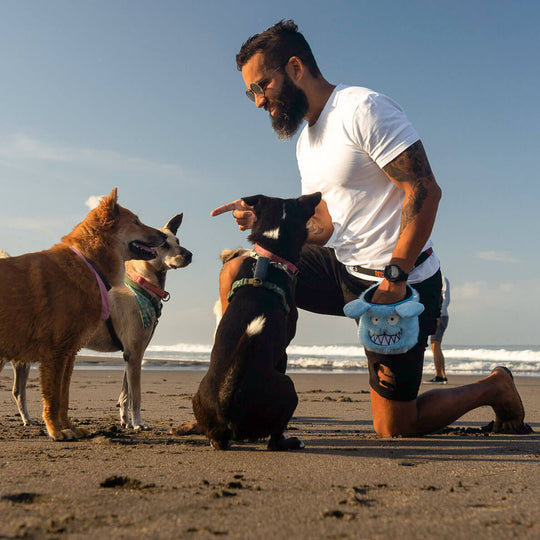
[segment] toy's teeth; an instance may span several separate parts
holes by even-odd
[[[373,343],[380,346],[386,346],[395,344],[399,342],[401,335],[401,331],[397,334],[390,335],[386,334],[371,334],[370,337]]]

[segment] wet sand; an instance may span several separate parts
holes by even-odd
[[[291,374],[301,399],[289,431],[305,440],[305,450],[286,453],[267,452],[265,443],[234,444],[229,452],[212,451],[203,435],[169,436],[170,427],[192,419],[191,399],[204,372],[143,372],[143,418],[153,429],[138,433],[119,428],[116,405],[122,375],[120,371],[75,370],[71,391],[71,415],[92,432],[91,438],[75,442],[55,442],[47,438],[44,426],[22,426],[11,396],[12,372],[8,367],[0,374],[0,513],[0,538],[237,538],[453,538],[540,538],[540,378],[516,378],[526,410],[526,420],[536,432],[529,435],[499,435],[482,433],[479,428],[494,418],[490,407],[471,412],[442,433],[411,439],[380,439],[372,429],[367,376],[355,374]],[[32,369],[28,392],[30,414],[41,417],[38,372]],[[474,378],[449,374],[450,386],[472,382]],[[423,384],[421,392],[433,388]]]

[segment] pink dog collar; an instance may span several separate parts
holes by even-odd
[[[165,302],[169,300],[170,294],[166,291],[155,286],[151,283],[141,276],[128,272],[125,273],[131,280],[139,285],[144,288],[154,293]]]
[[[110,316],[110,307],[108,294],[106,285],[102,277],[94,267],[90,261],[78,250],[75,247],[71,246],[72,251],[76,253],[87,265],[94,275],[98,284],[100,292],[101,298],[101,320],[106,321]]]
[[[297,274],[298,270],[296,266],[290,262],[278,256],[263,248],[259,244],[254,244],[253,249],[255,252],[264,257],[266,257],[272,261],[278,262],[286,266],[292,273]]]

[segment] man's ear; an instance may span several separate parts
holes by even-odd
[[[289,60],[285,67],[285,71],[292,80],[296,83],[302,79],[305,72],[306,68],[302,61],[296,56],[292,56]]]

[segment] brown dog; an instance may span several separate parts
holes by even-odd
[[[49,435],[56,440],[73,439],[89,435],[85,429],[76,427],[68,418],[69,386],[76,354],[95,331],[101,319],[108,316],[107,286],[120,286],[123,282],[125,269],[124,262],[129,259],[151,259],[155,257],[154,247],[162,244],[166,239],[165,235],[157,230],[142,224],[135,214],[117,204],[116,187],[79,225],[58,244],[48,250],[0,260],[0,280],[4,285],[0,289],[0,357],[23,362],[40,362],[41,389],[43,400],[43,416]]]
[[[127,284],[133,277],[139,283],[131,283],[131,291],[127,285],[119,288],[114,287],[109,291],[110,319],[99,324],[95,334],[84,347],[90,349],[106,352],[122,350],[125,368],[121,392],[118,402],[122,426],[130,426],[137,430],[148,429],[149,425],[143,422],[141,416],[141,371],[143,356],[156,328],[162,309],[162,301],[169,299],[169,294],[164,289],[168,270],[187,267],[192,261],[192,253],[181,245],[176,234],[182,222],[183,214],[176,214],[161,230],[167,237],[166,242],[155,249],[156,257],[151,260],[129,260],[125,262]],[[26,386],[30,371],[30,363],[12,361],[14,375],[12,395],[24,425],[40,423],[30,417],[27,407]],[[144,321],[139,303],[142,295],[152,306],[151,317],[147,308],[144,312]],[[8,360],[0,358],[0,371]],[[7,253],[0,250],[0,258],[9,257]]]

